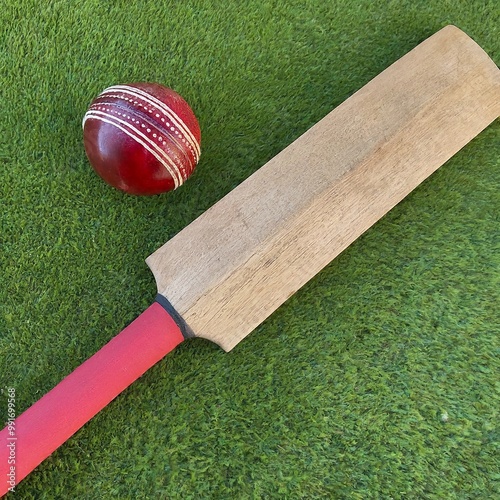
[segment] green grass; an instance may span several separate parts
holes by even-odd
[[[155,297],[155,283],[143,259],[380,71],[443,26],[452,22],[467,32],[500,63],[500,12],[496,1],[269,1],[64,1],[3,0],[0,10],[0,230],[0,387],[15,386],[18,413],[27,408],[139,314]],[[228,355],[205,340],[188,341],[154,367],[16,487],[22,499],[83,498],[203,498],[490,499],[499,494],[499,418],[500,244],[499,240],[500,128],[498,120],[363,236]],[[202,125],[202,160],[192,180],[174,193],[148,198],[129,197],[105,185],[89,168],[82,145],[81,120],[91,99],[108,85],[139,80],[156,81],[175,88],[193,107]],[[0,416],[6,418],[5,392],[0,399]]]

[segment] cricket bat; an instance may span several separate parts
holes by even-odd
[[[188,337],[200,337],[211,340],[227,351],[233,348],[303,285],[444,163],[500,115],[500,70],[476,43],[456,27],[447,26],[423,42],[368,83],[150,256],[146,261],[155,276],[158,288],[157,300],[129,326],[0,432],[0,494],[5,494],[11,485],[5,480],[14,477],[15,485],[136,379]],[[10,465],[14,448],[15,463]]]

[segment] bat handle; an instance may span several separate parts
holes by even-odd
[[[160,304],[155,302],[134,321],[95,354],[76,369],[43,397],[35,403],[0,432],[0,496],[6,494],[13,485],[18,483],[79,429],[134,381],[183,341],[184,337],[176,323]]]

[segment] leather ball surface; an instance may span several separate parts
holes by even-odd
[[[93,100],[83,120],[84,147],[88,158],[95,171],[109,184],[130,194],[139,195],[154,195],[177,188],[185,182],[192,173],[199,160],[201,135],[198,122],[192,110],[185,100],[173,90],[156,83],[135,83],[109,87]]]

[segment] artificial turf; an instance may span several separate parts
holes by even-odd
[[[500,13],[497,1],[269,1],[64,1],[2,0],[0,8],[0,245],[0,417],[6,419],[6,387],[16,387],[16,412],[22,412],[117,333],[153,301],[156,287],[143,259],[383,69],[446,24],[455,24],[472,36],[496,62],[500,62]],[[143,376],[15,488],[22,499],[83,498],[347,498],[490,499],[499,494],[499,374],[498,349],[500,289],[500,126],[498,120],[379,222],[229,354],[205,340],[192,340],[182,345]],[[193,106],[202,128],[202,160],[193,177],[179,190],[159,197],[130,197],[105,185],[90,169],[82,145],[81,120],[91,99],[110,84],[153,80],[176,89]]]

